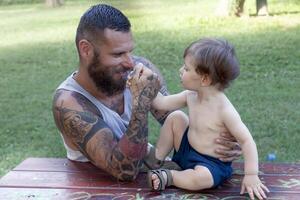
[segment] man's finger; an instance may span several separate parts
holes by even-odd
[[[241,151],[224,151],[220,149],[218,149],[215,151],[218,155],[218,157],[221,161],[226,162],[235,160],[239,158],[241,154]]]
[[[219,135],[222,137],[226,138],[230,140],[235,140],[235,137],[230,134],[227,132],[223,132]]]
[[[136,72],[136,68],[134,67],[132,71],[130,71],[127,77],[127,79],[132,79]]]
[[[240,157],[233,156],[231,157],[223,157],[218,159],[221,160],[223,162],[233,162],[231,161],[236,160]]]
[[[141,70],[140,69],[138,77],[140,80],[141,75],[142,76],[144,69],[144,65]]]
[[[239,150],[232,150],[229,148],[223,147],[221,148],[217,148],[215,151],[217,154],[225,156],[237,156],[241,155],[241,151]]]
[[[233,150],[241,150],[240,145],[236,142],[235,142],[228,140],[217,138],[216,141],[216,143],[220,144],[224,146]]]
[[[141,63],[137,63],[134,67],[132,71],[131,71],[129,75],[131,75],[133,77],[140,74],[138,73],[143,69],[144,65]]]

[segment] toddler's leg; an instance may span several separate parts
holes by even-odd
[[[150,182],[154,190],[164,189],[167,183],[168,183],[169,186],[170,184],[168,180],[172,180],[171,186],[172,185],[173,185],[179,188],[190,190],[200,190],[210,188],[213,186],[213,178],[210,172],[206,167],[200,166],[196,166],[195,169],[189,169],[181,171],[174,170],[170,170],[170,174],[167,174],[165,170],[158,170],[156,171],[160,171],[161,175],[152,172]],[[168,177],[168,176],[172,176],[173,177]]]
[[[173,170],[171,171],[173,179],[173,185],[177,187],[189,190],[200,190],[210,188],[213,186],[213,179],[212,175],[209,170],[205,167],[201,166],[197,166],[193,169],[189,169],[182,171],[177,171]]]
[[[165,121],[165,122],[160,131],[160,135],[156,145],[156,152],[155,154],[157,159],[162,160],[164,160],[169,153],[174,147],[177,151],[179,149],[182,137],[184,133],[184,132],[188,126],[189,122],[187,115],[184,112],[180,111],[175,111],[170,114],[169,115]]]

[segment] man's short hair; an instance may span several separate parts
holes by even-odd
[[[119,10],[109,5],[103,4],[99,4],[93,6],[86,11],[81,18],[77,29],[75,42],[78,50],[78,45],[79,41],[83,39],[92,40],[98,40],[97,36],[101,36],[101,35],[106,28],[111,29],[117,31],[126,32],[130,32],[131,25],[127,17]]]

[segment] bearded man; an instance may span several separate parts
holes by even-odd
[[[158,92],[168,95],[163,78],[155,66],[144,58],[132,55],[134,45],[130,22],[122,12],[111,6],[103,4],[97,4],[86,11],[81,18],[76,32],[76,43],[79,59],[79,68],[60,84],[56,90],[53,101],[53,115],[57,126],[61,134],[68,158],[73,161],[90,162],[119,180],[126,181],[131,181],[135,179],[144,162],[150,168],[161,167],[162,163],[158,164],[152,149],[148,144],[148,113],[150,112],[162,125],[168,113],[152,109],[151,102]],[[237,143],[228,137],[218,139],[219,144],[223,145],[224,149],[216,149],[222,159],[233,160],[241,154],[241,150],[231,150]],[[130,89],[126,87],[127,75],[132,72],[140,74],[140,78]],[[145,67],[152,70],[143,70]],[[137,63],[143,64],[136,67]]]

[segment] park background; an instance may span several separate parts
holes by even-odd
[[[300,135],[300,0],[268,0],[269,16],[256,16],[255,0],[246,0],[245,7],[245,13],[242,17],[218,16],[216,9],[220,1],[216,0],[151,0],[146,1],[132,0],[119,0],[103,1],[65,0],[63,6],[48,8],[42,0],[0,0],[0,113],[0,177],[10,170],[27,157],[65,157],[65,151],[58,131],[55,126],[52,116],[52,97],[55,87],[77,68],[78,60],[74,40],[76,30],[80,17],[91,5],[101,2],[113,5],[123,11],[131,21],[136,46],[134,54],[146,57],[150,60],[160,69],[166,80],[170,92],[174,93],[182,90],[179,79],[178,70],[183,62],[182,56],[184,48],[193,41],[203,37],[219,37],[227,39],[235,46],[241,67],[241,73],[226,93],[239,112],[243,120],[250,130],[257,144],[260,161],[271,162],[266,159],[269,154],[277,156],[273,162],[300,162],[300,153],[299,149]],[[150,116],[150,142],[155,143],[159,130],[159,126]]]

